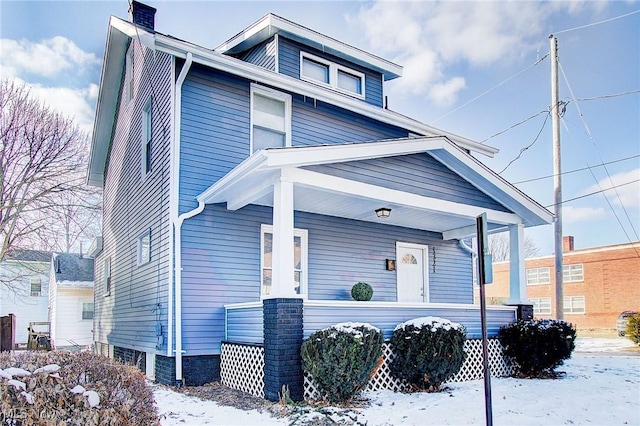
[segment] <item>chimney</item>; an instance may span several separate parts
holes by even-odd
[[[563,239],[563,252],[569,252],[574,250],[574,237],[572,236],[564,236]]]
[[[155,17],[156,9],[152,7],[134,0],[131,4],[129,10],[130,20],[135,24],[145,28],[149,30],[154,30],[155,22]]]

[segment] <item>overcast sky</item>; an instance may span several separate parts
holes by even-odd
[[[404,76],[386,84],[389,108],[426,123],[501,149],[494,158],[479,156],[480,160],[546,207],[553,203],[553,171],[551,121],[548,111],[551,97],[550,81],[549,34],[557,35],[560,54],[560,98],[567,102],[562,124],[563,214],[564,234],[575,236],[576,249],[639,241],[640,225],[640,10],[640,2],[613,1],[537,2],[434,2],[344,2],[148,1],[156,9],[156,30],[213,49],[270,11],[278,15],[404,66]],[[32,93],[75,119],[89,133],[92,127],[109,15],[127,18],[127,1],[0,1],[0,70],[3,77],[11,77],[30,84]],[[545,226],[526,231],[546,255],[553,252],[553,226]],[[617,188],[602,193],[613,184]]]

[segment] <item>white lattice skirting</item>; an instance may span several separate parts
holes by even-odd
[[[222,343],[221,350],[221,382],[225,385],[238,390],[260,397],[264,398],[264,350],[262,346]]]
[[[221,349],[221,382],[230,387],[264,398],[264,349],[260,346],[228,343],[224,342]],[[407,388],[406,384],[391,375],[389,365],[393,357],[390,344],[384,342],[382,350],[383,361],[379,369],[370,380],[365,390],[377,390],[388,389],[395,392],[403,391]],[[467,357],[459,373],[452,378],[451,382],[459,382],[479,379],[483,378],[482,365],[482,345],[479,339],[465,340],[465,350]],[[489,365],[492,376],[497,377],[511,376],[513,370],[512,365],[504,358],[502,346],[497,339],[489,339]],[[304,398],[308,400],[320,399],[320,395],[310,375],[304,374]]]
[[[370,391],[388,389],[395,392],[399,391],[403,391],[408,387],[405,383],[392,376],[390,370],[390,363],[393,358],[393,353],[389,343],[384,343],[382,350],[383,361],[379,369],[370,380],[365,390]],[[467,357],[458,374],[452,378],[451,382],[459,382],[479,379],[483,378],[482,355],[482,343],[480,339],[470,339],[465,342],[465,350]],[[491,375],[495,377],[503,377],[512,375],[513,368],[511,364],[507,362],[503,355],[503,348],[497,339],[489,339],[488,345],[489,359],[489,364]],[[321,398],[310,375],[305,374],[304,381],[304,396],[306,400],[315,400]]]

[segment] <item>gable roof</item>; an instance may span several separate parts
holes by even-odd
[[[489,227],[494,231],[520,222],[526,227],[551,223],[553,214],[444,137],[422,137],[387,140],[375,142],[266,149],[252,155],[198,196],[197,200],[202,203],[226,203],[229,210],[236,210],[250,204],[273,205],[273,183],[280,178],[292,181],[297,190],[294,196],[295,210],[362,220],[379,221],[373,214],[374,209],[383,206],[390,207],[397,213],[383,220],[387,224],[442,232],[445,239],[462,238],[476,233],[475,218],[484,212],[488,213]],[[487,209],[469,204],[457,203],[328,175],[303,169],[308,166],[408,155],[419,153],[427,153],[506,208],[508,212]]]
[[[112,16],[110,20],[93,131],[87,180],[88,185],[102,186],[110,142],[117,112],[117,106],[124,69],[124,60],[129,39],[138,38],[142,44],[152,49],[167,53],[181,59],[191,55],[193,62],[242,77],[283,90],[296,93],[337,106],[388,124],[399,126],[410,132],[426,136],[444,136],[462,148],[489,156],[496,154],[498,149],[443,130],[435,128],[390,110],[374,106],[340,93],[327,90],[314,84],[282,74],[277,73],[212,50],[156,32],[152,32],[116,17]]]
[[[92,258],[82,257],[78,254],[70,253],[56,253],[53,257],[53,265],[55,278],[58,283],[78,283],[79,286],[92,286],[94,278],[94,261]]]
[[[15,249],[7,252],[5,259],[10,261],[31,262],[50,262],[52,254],[53,253],[49,251],[27,250],[19,249]]]
[[[216,52],[231,54],[244,51],[268,39],[276,34],[280,34],[286,37],[348,61],[382,73],[384,80],[390,80],[402,76],[402,66],[389,61],[305,27],[274,14],[269,13],[239,33],[216,48]]]

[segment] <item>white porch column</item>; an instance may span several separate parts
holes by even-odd
[[[286,179],[283,172],[274,184],[273,199],[273,237],[272,260],[272,284],[269,298],[294,298],[300,296],[294,292],[294,211],[293,182]]]
[[[527,299],[526,286],[525,263],[523,224],[509,225],[510,243],[510,293],[509,304],[515,304],[525,302]]]

